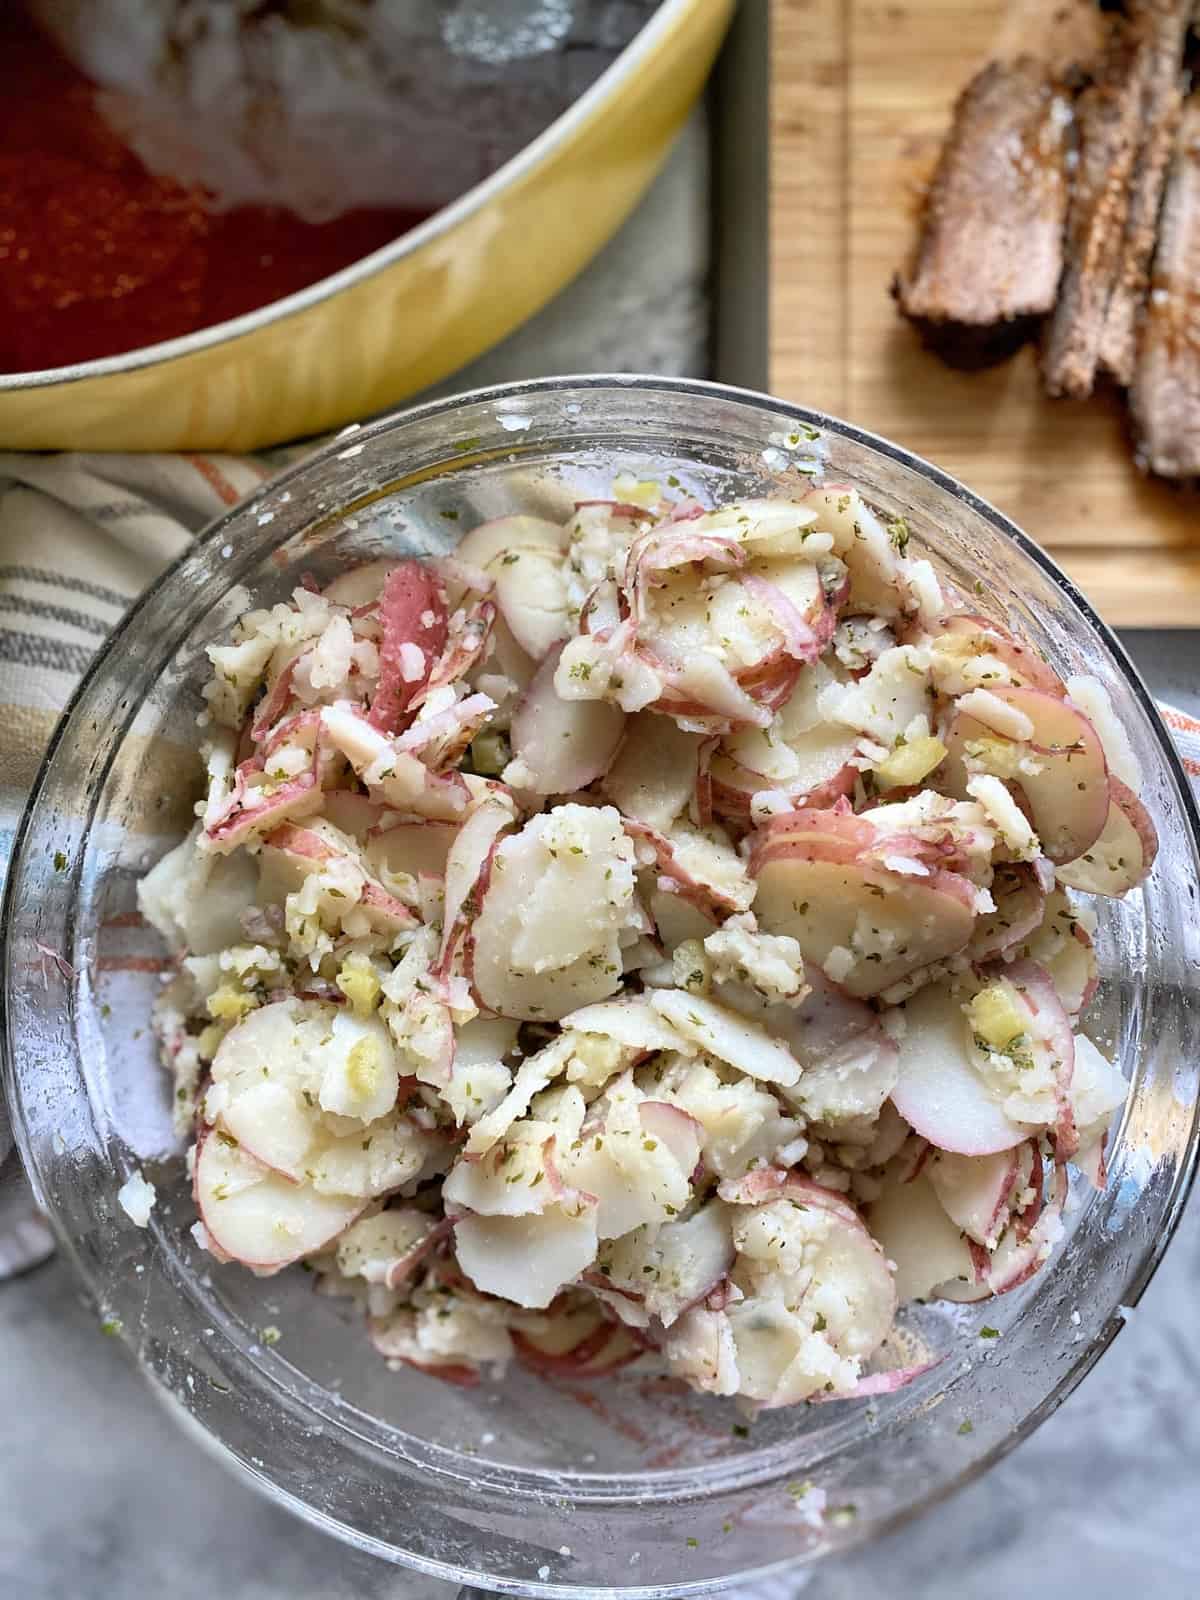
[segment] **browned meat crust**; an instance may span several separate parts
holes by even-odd
[[[1141,144],[1134,172],[1121,256],[1107,309],[1099,350],[1099,366],[1124,387],[1131,383],[1136,359],[1138,322],[1146,294],[1164,188],[1182,109],[1182,66],[1185,38],[1193,0],[1145,0],[1142,19],[1146,42],[1139,53],[1141,93]]]
[[[1043,377],[1049,394],[1083,398],[1092,393],[1112,287],[1121,266],[1132,176],[1138,152],[1142,98],[1137,50],[1126,37],[1117,35],[1094,83],[1082,93],[1075,107],[1079,133],[1079,155],[1067,226],[1066,264],[1054,314],[1049,325],[1043,356]]]
[[[1185,107],[1163,207],[1157,252],[1130,400],[1138,441],[1139,462],[1148,470],[1168,478],[1200,477],[1200,97],[1194,97]]]
[[[927,203],[922,232],[911,272],[899,276],[893,288],[901,310],[946,360],[958,365],[983,365],[1002,358],[1027,339],[1054,304],[1062,266],[1063,231],[1068,201],[1069,96],[1043,63],[1024,56],[1011,64],[994,62],[977,75],[960,96]]]

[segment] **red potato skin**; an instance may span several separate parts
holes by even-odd
[[[1070,1021],[1049,975],[1043,967],[1032,961],[1017,961],[1000,969],[996,974],[1014,986],[1021,1001],[1033,1016],[1049,1019],[1054,1028],[1054,1046],[1059,1064],[1056,1080],[1058,1115],[1054,1131],[1056,1162],[1068,1161],[1078,1148],[1078,1137],[1070,1100],[1070,1089],[1074,1068],[1074,1039]]]
[[[712,809],[717,815],[742,824],[751,820],[751,803],[754,795],[766,791],[782,791],[789,795],[797,809],[827,810],[833,807],[839,799],[851,797],[858,774],[857,769],[847,764],[832,778],[810,790],[794,790],[728,758],[722,758],[717,772],[710,775]]]
[[[933,636],[939,633],[976,634],[980,637],[982,649],[1003,661],[1024,685],[1062,699],[1066,699],[1066,688],[1062,681],[1049,665],[1028,645],[1021,642],[1001,625],[985,617],[968,612],[959,612],[943,617],[932,629]]]
[[[263,838],[263,845],[308,860],[323,862],[336,858],[340,854],[312,830],[285,821]],[[359,904],[382,919],[390,926],[399,929],[417,926],[418,920],[406,905],[389,894],[378,884],[366,882]]]
[[[214,1259],[222,1259],[226,1262],[236,1262],[249,1268],[261,1277],[273,1275],[313,1252],[316,1247],[309,1245],[288,1258],[275,1262],[264,1263],[248,1260],[240,1256],[231,1256],[220,1244],[219,1228],[215,1231],[201,1202],[197,1177],[203,1146],[213,1134],[213,1130],[209,1130],[201,1136],[198,1132],[196,1144],[197,1152],[193,1178],[193,1199],[197,1213],[213,1243],[218,1247],[219,1255],[214,1254]],[[343,1222],[328,1237],[333,1239],[351,1224]],[[355,1220],[369,1202],[363,1201],[351,1222]],[[266,1168],[271,1172],[278,1169]],[[284,1178],[289,1175],[280,1173]]]
[[[443,591],[426,566],[415,560],[400,562],[386,577],[378,604],[382,625],[382,637],[379,648],[380,676],[367,719],[382,732],[394,733],[402,726],[408,706],[428,681],[434,664],[446,646],[448,621]],[[419,679],[406,683],[400,672],[400,647],[407,642],[418,646],[424,654],[424,673]],[[432,621],[423,623],[422,619],[431,614]]]

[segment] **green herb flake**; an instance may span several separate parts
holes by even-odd
[[[119,1337],[123,1330],[123,1321],[119,1318],[110,1316],[105,1318],[100,1324],[101,1332],[108,1337]]]
[[[68,858],[65,853],[60,850],[55,852],[54,857],[54,868],[56,872],[61,872],[65,871],[68,865]]]
[[[261,1340],[263,1344],[269,1347],[278,1344],[282,1336],[279,1328],[274,1325],[268,1325],[261,1330]]]
[[[973,1423],[968,1419],[964,1419],[958,1427],[957,1432],[960,1436],[965,1436],[973,1433]]]
[[[980,1329],[979,1337],[983,1339],[996,1339],[1000,1337],[1000,1331],[993,1327],[989,1326],[985,1326]]]
[[[746,1424],[740,1422],[732,1424],[732,1435],[739,1438],[745,1438],[749,1437],[750,1429]]]

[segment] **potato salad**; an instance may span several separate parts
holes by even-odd
[[[384,1360],[470,1385],[518,1360],[541,1373],[593,1378],[642,1362],[752,1410],[895,1389],[914,1376],[888,1345],[898,1304],[913,1298],[974,1301],[1011,1290],[1045,1265],[1062,1233],[1069,1164],[1102,1186],[1106,1135],[1127,1085],[1083,1027],[1097,979],[1091,898],[1133,889],[1156,852],[1133,751],[1098,679],[1060,678],[1030,644],[970,607],[850,485],[711,508],[648,483],[623,483],[621,500],[580,502],[563,524],[515,514],[473,528],[449,559],[375,561],[246,616],[211,655],[204,733],[208,780],[193,832],[140,883],[141,908],[179,958],[156,1015],[194,1185],[197,1242],[216,1259],[266,1275],[300,1262],[361,1306],[369,1337]]]

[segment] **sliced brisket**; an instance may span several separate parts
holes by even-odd
[[[1067,156],[1069,147],[1070,97],[1044,64],[1025,56],[1012,63],[991,63],[967,87],[959,99],[927,203],[922,232],[911,271],[898,277],[893,289],[901,309],[945,359],[958,365],[975,366],[1002,359],[1033,333],[1039,321],[1053,308],[1062,267],[1063,234],[1068,202]]]
[[[1163,192],[1182,107],[1182,70],[1185,41],[1193,0],[1143,0],[1139,21],[1145,33],[1138,64],[1141,92],[1140,147],[1134,171],[1121,255],[1107,309],[1099,350],[1099,365],[1125,387],[1132,381],[1136,357],[1138,321],[1145,299]]]
[[[1130,399],[1139,442],[1139,461],[1150,471],[1169,478],[1200,477],[1200,100],[1198,96],[1185,105],[1174,159],[1166,189],[1152,279]]]
[[[1079,150],[1067,228],[1066,264],[1043,354],[1043,376],[1048,393],[1083,398],[1092,393],[1111,292],[1122,261],[1131,181],[1138,150],[1142,100],[1138,50],[1124,34],[1116,36],[1093,84],[1083,91],[1076,104]]]

